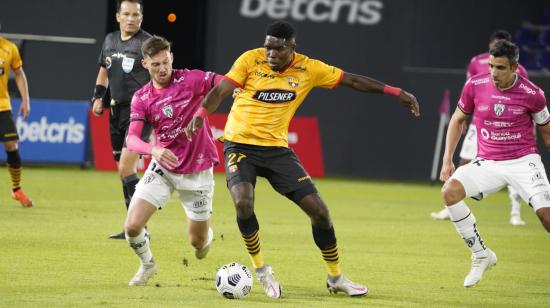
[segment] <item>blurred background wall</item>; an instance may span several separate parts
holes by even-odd
[[[297,51],[353,73],[363,74],[408,90],[416,95],[421,105],[422,118],[414,118],[393,97],[358,93],[342,87],[332,91],[319,89],[312,92],[296,114],[319,117],[326,175],[384,179],[425,180],[429,178],[439,118],[439,107],[445,88],[451,90],[451,111],[455,108],[465,77],[465,68],[471,57],[487,50],[489,36],[495,29],[507,29],[525,44],[520,61],[528,66],[531,80],[547,91],[550,87],[550,76],[540,59],[549,46],[539,40],[539,34],[549,29],[547,0],[474,1],[398,0],[236,0],[158,1],[144,0],[145,7],[143,28],[150,33],[162,35],[172,41],[176,67],[202,68],[225,74],[236,58],[246,50],[263,46],[265,26],[276,19],[286,19],[294,24],[298,32]],[[29,81],[31,98],[68,99],[90,99],[98,70],[97,59],[105,33],[118,29],[115,20],[115,1],[3,0],[0,12],[1,32],[77,37],[96,39],[93,44],[71,44],[27,40],[23,42],[24,67]],[[177,19],[171,24],[167,19],[168,13],[176,13]],[[227,102],[218,111],[228,112],[231,104]],[[536,38],[522,32],[526,27]]]

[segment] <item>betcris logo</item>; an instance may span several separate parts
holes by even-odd
[[[265,15],[273,19],[291,19],[297,21],[304,21],[338,23],[343,21],[349,24],[372,25],[378,24],[382,19],[383,2],[379,0],[241,0],[240,14],[244,17],[249,18],[256,18]]]
[[[31,99],[31,111],[29,116],[26,120],[16,114],[20,104],[20,100],[12,100],[12,112],[19,137],[20,154],[23,161],[45,163],[75,163],[80,164],[86,162],[88,127],[88,103],[84,101],[51,100],[39,99]],[[0,154],[0,160],[5,160],[5,155],[2,150]]]
[[[66,143],[69,144],[80,144],[84,142],[84,137],[85,127],[83,123],[76,122],[75,118],[71,116],[64,122],[48,122],[48,117],[42,116],[39,121],[27,122],[20,117],[17,118],[16,123],[18,134],[19,134],[20,142],[36,142],[58,144]]]

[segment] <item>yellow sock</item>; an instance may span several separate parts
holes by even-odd
[[[325,265],[328,275],[333,276],[337,276],[341,274],[341,271],[339,263],[338,250],[336,245],[335,245],[331,247],[330,248],[321,250],[324,261],[325,261]]]
[[[21,176],[21,167],[15,168],[13,168],[8,165],[8,170],[10,174],[12,182],[12,190],[16,190],[16,189],[20,188]]]
[[[254,233],[248,236],[242,236],[244,241],[252,263],[254,267],[255,268],[259,268],[263,266],[264,262],[263,257],[260,251],[260,247],[258,231],[255,231]]]

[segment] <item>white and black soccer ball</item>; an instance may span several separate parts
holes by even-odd
[[[251,273],[247,267],[241,264],[234,262],[221,266],[217,272],[215,281],[218,292],[225,297],[231,299],[239,299],[243,298],[250,293],[253,283],[253,278]]]

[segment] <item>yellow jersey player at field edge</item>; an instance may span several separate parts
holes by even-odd
[[[185,130],[191,140],[198,128],[202,127],[204,117],[217,109],[223,98],[229,95],[238,87],[243,89],[235,98],[224,131],[225,168],[227,184],[234,202],[237,214],[237,223],[258,278],[268,297],[279,298],[282,294],[281,286],[273,274],[272,268],[264,263],[259,240],[259,224],[254,212],[254,189],[257,176],[265,177],[276,191],[293,201],[309,216],[312,226],[313,238],[323,257],[328,276],[326,285],[331,293],[342,292],[351,296],[364,296],[369,291],[366,287],[347,278],[341,273],[336,237],[329,211],[311,179],[292,150],[288,148],[288,127],[292,116],[313,87],[334,88],[340,84],[361,92],[384,93],[397,97],[415,116],[419,116],[419,106],[415,97],[404,90],[386,85],[369,77],[344,72],[340,69],[295,52],[295,30],[290,23],[278,21],[268,26],[263,47],[247,51],[240,56],[222,81],[210,91],[192,120]]]
[[[18,135],[15,123],[12,116],[12,108],[8,90],[8,79],[11,71],[14,72],[16,84],[21,97],[21,103],[18,112],[25,120],[30,112],[29,94],[26,76],[23,70],[23,63],[16,45],[12,42],[0,36],[0,142],[2,142],[7,155],[7,167],[11,177],[12,185],[12,198],[20,202],[25,207],[31,207],[33,204],[21,188],[21,179],[22,165],[18,147]]]

